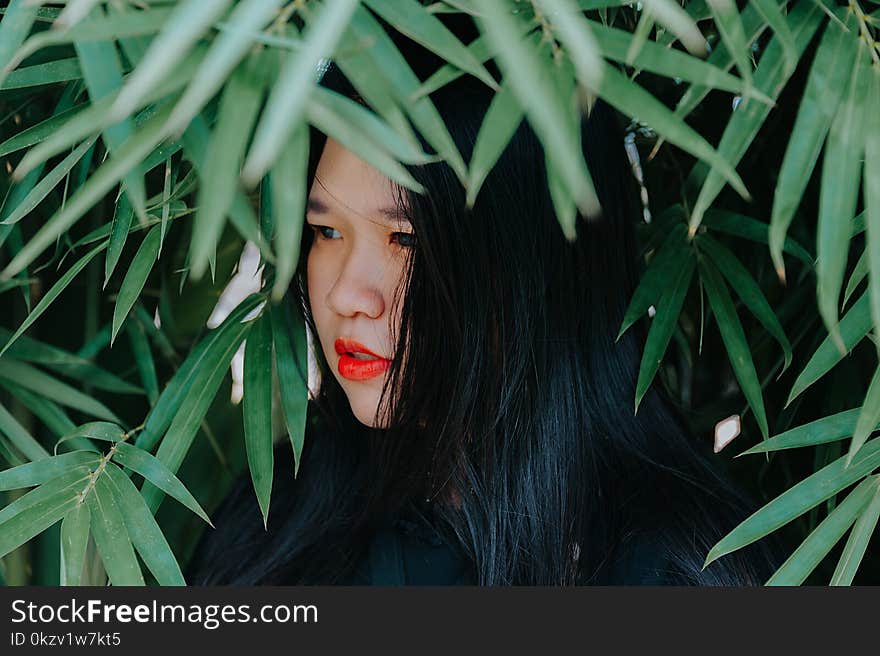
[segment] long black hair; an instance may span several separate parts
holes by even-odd
[[[566,240],[554,213],[540,141],[524,120],[485,182],[473,207],[467,210],[464,189],[447,163],[407,166],[425,194],[400,189],[400,203],[410,219],[417,241],[406,267],[396,351],[382,396],[392,421],[386,428],[368,428],[356,420],[319,347],[320,390],[311,403],[300,475],[293,481],[289,446],[279,447],[268,530],[264,530],[246,474],[215,515],[216,530],[207,533],[187,574],[190,584],[310,584],[343,581],[367,545],[375,522],[406,507],[430,508],[440,530],[471,564],[473,583],[553,585],[601,583],[603,568],[633,535],[653,535],[680,584],[762,585],[779,561],[764,540],[700,568],[710,547],[755,508],[708,457],[708,449],[691,436],[674,405],[656,387],[646,394],[635,416],[632,407],[645,329],[639,325],[614,342],[625,308],[638,279],[635,194],[617,114],[599,100],[582,121],[582,146],[602,207],[601,218],[577,220],[577,240]],[[465,75],[430,95],[464,158],[468,159],[493,92],[481,82]],[[307,293],[306,262],[313,233],[304,231],[298,272],[288,294],[316,336]],[[394,39],[421,80],[443,62],[399,34]],[[355,99],[360,97],[334,63],[321,78],[322,86]],[[308,183],[310,189],[326,137],[313,129]]]

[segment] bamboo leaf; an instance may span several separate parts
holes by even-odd
[[[705,289],[734,372],[745,397],[754,413],[764,439],[768,439],[769,432],[760,384],[750,350],[732,300],[722,278],[714,264],[706,258],[700,258],[701,280]]]
[[[880,514],[880,489],[878,489],[864,510],[859,516],[851,532],[848,540],[841,555],[829,585],[833,586],[842,585],[851,585],[857,570],[862,561],[870,539],[875,530]]]
[[[714,23],[733,58],[747,88],[752,87],[752,75],[750,59],[750,51],[736,5],[732,0],[706,0],[714,17]]]
[[[172,550],[149,508],[135,485],[125,473],[112,463],[108,463],[104,473],[124,519],[125,527],[135,548],[143,561],[155,577],[160,586],[186,586],[185,581],[176,558]]]
[[[134,211],[126,195],[122,195],[117,201],[114,208],[114,213],[110,228],[110,237],[105,258],[105,274],[102,289],[105,289],[123,251],[131,225]]]
[[[290,284],[298,261],[305,211],[307,188],[307,171],[309,155],[309,134],[306,126],[301,126],[293,135],[290,143],[286,146],[271,173],[271,208],[275,230],[274,239],[278,256],[272,294],[273,302],[283,297]]]
[[[0,85],[0,90],[18,89],[44,85],[73,80],[82,78],[82,72],[77,58],[67,58],[21,68],[11,72]]]
[[[77,427],[63,435],[57,442],[53,450],[57,454],[58,447],[63,443],[80,438],[87,438],[115,442],[125,438],[125,432],[118,424],[100,421],[98,422],[89,422]]]
[[[243,409],[245,441],[250,473],[262,515],[265,529],[267,522],[272,486],[274,457],[273,452],[272,417],[272,338],[269,312],[264,312],[260,318],[256,319],[247,339],[245,349]]]
[[[751,4],[773,30],[781,45],[784,53],[786,77],[793,73],[800,56],[800,50],[797,46],[795,37],[778,3],[774,0],[754,0]]]
[[[186,0],[171,9],[171,15],[161,22],[161,30],[152,41],[144,56],[138,63],[134,71],[126,80],[124,86],[116,98],[109,112],[109,122],[116,122],[131,114],[143,103],[144,99],[160,85],[176,64],[185,58],[195,44],[216,21],[223,15],[230,4],[230,0]]]
[[[208,516],[197,501],[179,479],[159,460],[147,452],[125,442],[117,442],[114,460],[143,476],[148,481],[171,496],[200,517],[208,524],[213,527]]]
[[[658,369],[679,318],[695,267],[694,259],[689,256],[683,259],[672,277],[668,279],[668,284],[656,307],[656,313],[651,323],[639,368],[639,373],[636,387],[635,412],[649,387]]]
[[[10,0],[0,24],[0,85],[13,66],[9,66],[16,51],[27,37],[36,18],[37,8],[26,0]]]
[[[40,444],[15,418],[1,403],[0,405],[0,434],[5,435],[14,446],[26,457],[32,461],[39,461],[48,457],[48,453]],[[0,368],[4,364],[0,363]]]
[[[707,235],[702,235],[698,237],[700,247],[723,275],[754,316],[758,319],[767,331],[779,342],[784,354],[784,365],[777,379],[787,370],[792,360],[792,352],[791,345],[780,323],[756,281],[733,253],[723,245]]]
[[[138,321],[128,323],[127,330],[133,355],[150,405],[155,405],[159,395],[159,386],[154,361],[143,325]]]
[[[857,39],[832,20],[827,25],[812,65],[807,83],[783,160],[775,190],[770,226],[770,251],[778,276],[784,281],[785,271],[782,255],[782,243],[819,155],[823,143],[843,94],[847,80],[839,71],[851,71],[857,48]],[[851,12],[847,12],[846,26],[852,29]]]
[[[759,443],[737,455],[736,457],[749,454],[760,453],[807,446],[812,446],[838,440],[853,435],[860,409],[856,408],[819,419],[786,431],[767,440]]]
[[[872,497],[880,490],[880,476],[870,476],[857,485],[847,496],[807,537],[766,583],[766,585],[800,585],[822,560],[856,520]]]
[[[305,435],[308,399],[308,368],[307,359],[308,347],[305,322],[299,309],[289,303],[283,303],[270,308],[276,368],[280,387],[285,391],[281,396],[281,403],[284,421],[293,449],[295,466],[294,475],[298,474]]]
[[[115,586],[145,585],[140,567],[135,554],[122,512],[115,498],[114,490],[106,475],[98,475],[93,492],[87,495],[86,499],[90,509],[92,534],[111,584]]]
[[[846,456],[840,457],[793,486],[748,517],[711,548],[707,555],[703,569],[715,560],[762,538],[831,497],[868,474],[880,464],[880,440],[876,439],[868,442],[858,453],[848,468],[844,465]]]
[[[208,149],[205,168],[202,172],[190,251],[190,275],[193,280],[200,280],[207,266],[209,258],[215,250],[221,235],[227,213],[233,202],[238,183],[244,153],[263,98],[263,86],[260,79],[255,73],[255,59],[251,58],[238,67],[233,73],[222,94],[217,122]]]
[[[849,83],[849,88],[831,125],[823,159],[817,232],[817,296],[819,312],[832,338],[843,355],[846,351],[838,326],[838,303],[848,257],[851,229],[847,218],[855,214],[864,148],[862,110],[870,90],[871,74],[871,59],[866,50],[867,44],[859,38],[857,52]]]
[[[849,464],[854,456],[865,443],[870,435],[877,427],[880,422],[880,366],[878,366],[874,373],[862,406],[847,456],[847,464]]]
[[[711,229],[743,238],[759,243],[767,244],[769,239],[769,225],[756,219],[736,213],[713,209],[706,214],[702,224]],[[800,244],[791,237],[786,237],[783,248],[784,252],[794,256],[810,267],[814,265],[814,260],[810,253]]]
[[[793,384],[786,406],[790,404],[795,398],[838,363],[843,357],[829,335],[823,340]],[[846,351],[850,351],[869,331],[871,326],[869,294],[865,292],[853,305],[840,321],[840,332]]]
[[[0,472],[0,490],[12,490],[39,485],[47,482],[81,465],[87,465],[98,464],[99,456],[93,452],[81,451],[74,451],[69,453],[53,456],[46,455],[41,459],[4,470]]]
[[[672,0],[643,0],[644,11],[665,27],[676,36],[690,53],[699,56],[703,56],[707,53],[706,41],[695,22],[682,7]]]
[[[880,335],[880,112],[869,110],[865,112],[864,132],[865,136],[865,150],[863,184],[866,234],[866,249],[869,265],[869,289],[872,323],[874,327],[875,335]],[[875,109],[880,106],[880,70],[875,67],[872,72],[872,82],[871,95],[866,106]]]
[[[116,302],[112,321],[111,340],[111,346],[125,319],[142,292],[145,283],[158,257],[160,234],[160,226],[154,226],[145,237],[133,259],[120,287]]]
[[[78,586],[82,584],[82,576],[89,535],[90,515],[88,504],[84,503],[79,503],[67,513],[62,521],[60,543],[60,586]]]
[[[316,16],[310,21],[305,33],[301,50],[289,54],[269,95],[265,109],[256,128],[252,144],[242,171],[242,179],[247,187],[254,187],[277,160],[281,149],[287,142],[305,113],[309,97],[315,81],[315,70],[321,59],[329,56],[342,36],[355,9],[359,4],[358,0],[327,0],[316,12]]]

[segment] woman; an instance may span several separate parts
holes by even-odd
[[[186,574],[190,584],[636,584],[761,585],[780,562],[764,540],[701,568],[709,548],[754,509],[715,468],[658,389],[648,392],[634,417],[631,409],[644,334],[631,329],[616,344],[614,339],[637,278],[634,196],[620,129],[610,108],[598,101],[582,124],[584,151],[604,213],[596,220],[579,219],[577,240],[566,241],[553,211],[540,142],[524,121],[468,211],[463,189],[448,166],[440,163],[406,167],[426,191],[420,195],[399,187],[335,141],[312,130],[308,207],[297,280],[289,292],[315,337],[322,384],[312,403],[300,474],[294,481],[289,446],[278,447],[268,531],[264,527],[246,472],[214,517],[217,529],[206,534]],[[467,75],[431,95],[467,161],[493,91]],[[443,63],[401,36],[397,42],[421,80]],[[358,98],[334,64],[320,81],[326,88]]]

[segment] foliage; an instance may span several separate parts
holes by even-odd
[[[10,1],[0,23],[0,157],[7,172],[0,209],[0,292],[3,304],[0,364],[0,489],[8,495],[0,514],[0,561],[6,583],[142,584],[146,569],[158,585],[184,584],[181,569],[208,517],[200,503],[213,508],[247,462],[265,522],[271,500],[273,435],[287,432],[298,463],[305,430],[306,389],[295,369],[305,360],[305,324],[281,303],[295,271],[305,198],[306,124],[321,129],[402,185],[419,190],[403,165],[444,159],[459,178],[471,203],[519,122],[527,119],[543,143],[560,230],[573,239],[575,217],[595,215],[599,204],[581,151],[577,117],[598,95],[630,120],[628,142],[646,202],[641,235],[646,267],[620,330],[650,321],[634,408],[651,385],[664,385],[702,437],[724,415],[740,414],[750,457],[727,461],[731,471],[766,503],[706,553],[706,564],[775,531],[784,531],[794,550],[769,584],[848,583],[877,573],[878,558],[868,549],[880,512],[880,437],[880,374],[875,349],[880,327],[880,13],[874,0],[853,0],[835,6],[827,0],[645,0],[635,5],[616,0],[362,0],[72,0],[61,2]],[[496,91],[469,163],[458,152],[428,94],[462,75],[473,75]],[[266,281],[212,331],[206,320],[246,240],[258,245]],[[449,62],[422,83],[384,30],[402,32]],[[340,63],[369,108],[316,86],[316,72],[328,57]],[[229,402],[226,371],[245,340],[244,412]],[[482,36],[465,45],[437,19],[443,13],[471,14]],[[495,57],[504,76],[498,86],[483,64]],[[420,132],[436,153],[423,153],[413,131]]]

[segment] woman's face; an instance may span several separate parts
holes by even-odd
[[[346,394],[353,413],[360,422],[368,426],[383,427],[386,419],[382,416],[376,423],[376,411],[394,347],[392,328],[396,332],[400,324],[399,309],[392,317],[394,296],[403,277],[409,249],[415,244],[410,222],[398,209],[395,183],[332,139],[328,138],[319,162],[308,202],[306,222],[315,235],[307,259],[307,271],[309,300],[321,347],[331,370]]]

